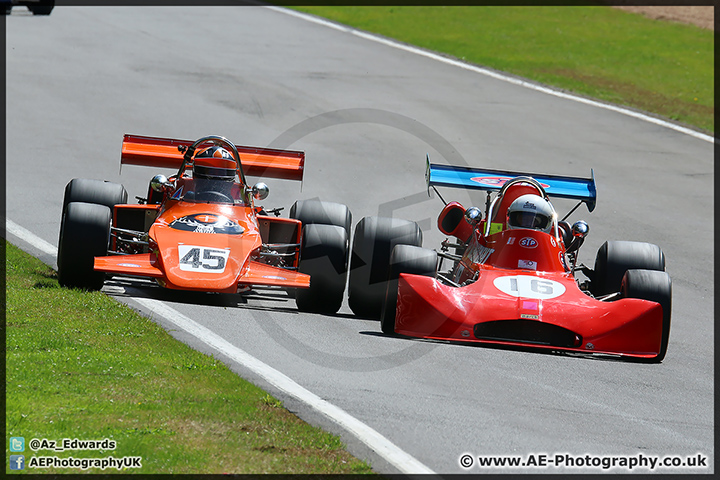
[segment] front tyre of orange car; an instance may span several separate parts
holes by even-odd
[[[347,233],[343,227],[333,225],[313,224],[303,226],[300,259],[298,271],[310,275],[310,287],[306,289],[297,289],[295,293],[296,303],[299,311],[331,314],[337,312],[341,307],[344,295],[348,265],[348,251],[349,245]]]
[[[99,290],[104,285],[105,273],[94,271],[94,257],[107,255],[110,236],[110,227],[112,215],[109,206],[80,202],[72,202],[67,205],[60,235],[58,250],[58,278],[61,286],[89,290]]]

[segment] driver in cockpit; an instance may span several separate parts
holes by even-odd
[[[193,200],[199,202],[233,203],[240,198],[239,191],[239,186],[236,181],[237,164],[231,153],[227,149],[217,146],[211,146],[195,155],[193,166],[193,188],[185,194],[185,200]]]
[[[507,211],[507,229],[518,229],[518,228],[539,230],[550,234],[553,224],[553,219],[554,211],[549,202],[538,195],[528,194],[522,195],[512,202]]]

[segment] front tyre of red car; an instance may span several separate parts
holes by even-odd
[[[308,224],[303,227],[299,272],[310,275],[310,287],[306,289],[297,289],[295,296],[297,306],[300,311],[332,314],[337,312],[341,307],[344,295],[348,263],[349,243],[347,233],[343,227],[331,225],[315,224]]]
[[[80,202],[71,202],[67,206],[61,231],[58,252],[58,275],[60,286],[90,290],[98,290],[102,287],[105,277],[105,273],[94,271],[94,257],[107,255],[110,235],[110,227],[112,214],[108,206]]]
[[[618,292],[620,291],[621,283],[625,272],[632,269],[665,271],[665,256],[661,249],[656,245],[644,242],[626,241],[607,241],[599,249],[596,256],[593,278],[590,288],[592,293],[596,297]]]
[[[383,304],[380,319],[382,333],[391,334],[395,332],[395,326],[398,292],[398,281],[401,273],[427,276],[433,278],[436,274],[438,257],[436,251],[414,246],[401,244],[395,246],[390,257],[390,262],[385,300]]]
[[[624,275],[622,280],[621,293],[623,298],[635,298],[659,303],[663,311],[662,336],[661,345],[658,355],[649,361],[657,364],[663,360],[667,352],[669,337],[671,318],[672,294],[672,284],[670,276],[666,272],[655,270],[633,269],[627,271]]]

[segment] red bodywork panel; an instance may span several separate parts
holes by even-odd
[[[305,154],[301,151],[284,150],[242,146],[237,146],[237,148],[245,175],[269,177],[292,180],[303,180]],[[123,139],[121,159],[121,164],[129,164],[179,169],[183,160],[183,154],[177,147],[189,147],[193,141],[131,135],[126,134]]]
[[[484,238],[476,232],[477,237],[468,246],[455,281],[461,284],[467,279],[477,278],[474,282],[462,287],[448,286],[431,277],[406,274],[399,275],[395,333],[420,338],[518,346],[588,353],[602,353],[640,358],[652,358],[658,355],[661,347],[663,312],[659,303],[630,298],[607,302],[596,300],[580,290],[573,275],[565,269],[563,244],[551,235],[533,230],[516,229],[503,231]]]

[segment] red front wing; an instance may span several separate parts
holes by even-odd
[[[563,275],[490,269],[481,274],[481,278],[473,284],[458,288],[444,285],[430,277],[400,274],[395,332],[403,335],[432,339],[524,346],[589,353],[604,353],[651,359],[659,353],[661,342],[663,314],[661,306],[657,303],[628,298],[610,302],[598,301],[581,292],[572,278]],[[555,298],[536,298],[514,295],[512,289],[527,290],[524,295],[532,295],[532,281],[541,289],[565,290]]]
[[[663,311],[659,303],[630,298],[608,301],[597,300],[581,291],[571,273],[566,272],[561,262],[561,247],[545,233],[518,230],[494,235],[485,248],[476,246],[476,252],[492,252],[483,262],[474,264],[471,274],[477,274],[477,280],[463,287],[448,286],[433,278],[401,273],[398,283],[398,296],[395,333],[419,338],[520,346],[588,353],[601,353],[648,359],[658,356],[661,346]],[[467,279],[468,273],[463,273],[462,280]]]

